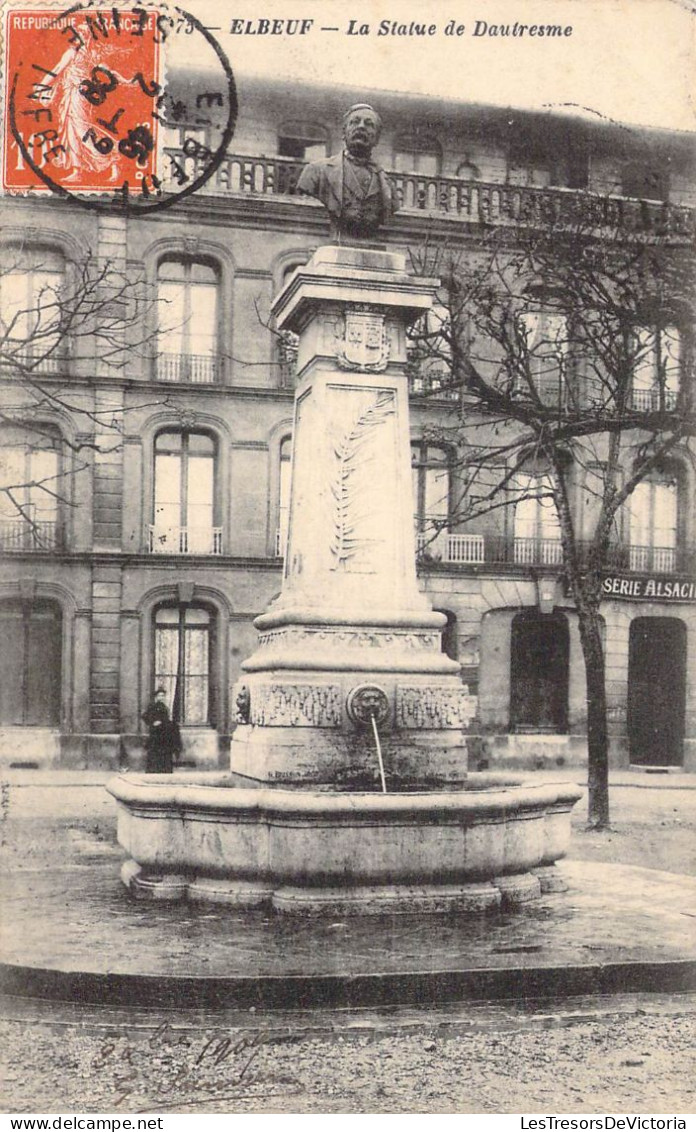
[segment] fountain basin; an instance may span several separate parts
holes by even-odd
[[[582,791],[568,783],[476,789],[476,775],[470,775],[466,790],[399,794],[289,790],[270,788],[246,789],[229,785],[229,775],[202,784],[129,773],[112,779],[106,787],[118,803],[118,840],[130,856],[122,870],[123,881],[136,898],[205,901],[250,907],[271,906],[280,911],[344,913],[480,911],[516,905],[559,887],[553,863],[565,854],[570,836],[570,814]]]

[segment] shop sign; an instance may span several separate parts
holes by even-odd
[[[626,576],[613,574],[604,576],[602,584],[602,595],[604,599],[616,599],[663,602],[696,602],[696,582],[661,578]]]

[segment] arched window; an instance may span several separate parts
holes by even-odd
[[[181,554],[222,554],[222,528],[216,525],[216,451],[214,439],[205,432],[171,430],[158,433],[155,442],[153,521],[150,529],[150,550],[154,553]]]
[[[156,373],[158,380],[207,384],[220,379],[219,339],[219,273],[217,267],[209,262],[172,257],[162,261],[158,268],[158,347]]]
[[[394,157],[394,171],[405,173],[415,173],[425,176],[438,176],[441,169],[441,150],[439,145],[429,134],[419,134],[401,135],[396,139]]]
[[[412,469],[417,550],[427,556],[439,559],[446,557],[446,545],[448,521],[450,512],[450,460],[448,450],[424,441],[412,442]]]
[[[47,427],[44,431],[36,427],[25,430],[18,428],[8,428],[0,431],[0,549],[8,551],[49,550],[56,549],[60,544],[59,506],[66,485],[62,483],[61,470],[60,443],[58,433]]]
[[[631,570],[656,573],[671,573],[677,568],[679,496],[677,475],[665,472],[655,474],[637,484],[629,498],[629,566]]]
[[[161,686],[165,689],[168,707],[173,719],[185,725],[206,725],[212,723],[214,717],[211,678],[214,637],[214,616],[207,608],[184,604],[164,605],[156,608],[154,618],[154,656],[153,689]]]
[[[515,505],[514,520],[514,562],[521,564],[559,565],[563,559],[559,518],[553,494],[553,483],[549,474],[537,471],[518,472],[511,485]]]
[[[0,336],[3,342],[3,362],[40,373],[59,372],[65,353],[66,341],[61,296],[65,275],[65,261],[60,253],[49,248],[21,248],[10,245],[2,249],[3,267],[0,273]]]
[[[286,550],[289,528],[290,486],[291,478],[291,462],[292,438],[288,436],[281,441],[279,459],[279,486],[278,509],[278,525],[276,535],[276,557],[284,557]]]
[[[22,726],[56,726],[60,724],[62,619],[60,607],[54,602],[41,600],[0,602],[0,724]]]

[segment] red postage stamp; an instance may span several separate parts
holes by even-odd
[[[41,189],[112,193],[121,189],[146,195],[160,188],[157,175],[158,125],[162,120],[161,42],[155,10],[136,7],[125,9],[74,5],[67,9],[9,8],[5,15],[4,58],[5,94],[4,103],[3,186],[6,191],[20,193]]]

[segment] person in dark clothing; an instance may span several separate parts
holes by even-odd
[[[154,699],[147,708],[142,717],[148,728],[148,737],[146,743],[147,761],[146,759],[146,773],[172,773],[174,757],[181,752],[181,739],[178,724],[172,720],[165,702],[166,690],[160,687],[156,690]]]

